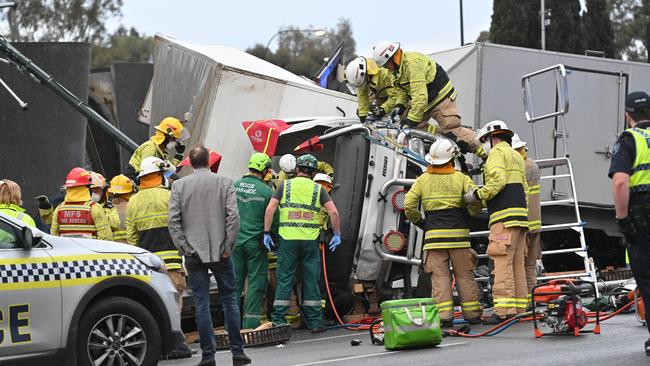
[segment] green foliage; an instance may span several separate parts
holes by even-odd
[[[18,2],[18,9],[8,11],[6,16],[10,26],[10,40],[15,41],[63,41],[86,42],[100,42],[105,38],[106,34],[105,24],[107,19],[121,15],[120,9],[124,0],[24,0]]]
[[[289,27],[281,30],[278,36],[278,49],[274,52],[270,51],[265,45],[259,43],[252,47],[247,49],[246,52],[286,69],[298,75],[312,77],[324,62],[324,58],[328,57],[334,50],[340,41],[344,41],[344,54],[341,61],[345,64],[354,57],[356,44],[354,40],[350,21],[346,19],[341,19],[334,29],[328,29],[326,35],[319,37],[309,32],[305,32],[294,26]]]
[[[650,1],[646,0],[608,0],[609,11],[611,18],[614,37],[615,48],[617,56],[626,59],[636,61],[647,61],[647,43],[646,39],[648,22],[650,11]]]
[[[547,0],[546,5],[551,11],[551,20],[546,29],[546,48],[547,50],[578,54],[584,54],[585,51],[584,32],[581,20],[581,6],[579,0]]]
[[[142,36],[132,27],[128,32],[124,27],[120,27],[110,38],[106,45],[93,45],[92,52],[91,69],[108,67],[115,62],[152,62],[153,49],[154,47],[153,37]]]
[[[494,0],[492,20],[489,34],[491,42],[501,44],[523,47],[535,48],[539,48],[539,4],[539,0]]]
[[[610,19],[608,7],[606,2],[602,0],[586,0],[587,12],[583,14],[583,22],[585,38],[586,48],[590,50],[603,51],[606,57],[611,58],[617,57],[614,41],[614,34],[612,28],[612,23]]]

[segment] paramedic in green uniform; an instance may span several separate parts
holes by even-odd
[[[317,159],[313,156],[308,154],[297,158],[296,177],[280,184],[266,209],[264,224],[264,244],[269,251],[274,245],[270,232],[274,214],[278,206],[280,207],[279,233],[280,243],[278,256],[277,287],[271,319],[276,324],[284,323],[290,304],[291,292],[298,264],[302,275],[304,293],[302,306],[308,327],[315,333],[323,332],[321,300],[319,288],[320,264],[319,248],[317,240],[320,232],[320,211],[322,206],[328,211],[334,233],[328,247],[332,252],[341,242],[339,215],[336,207],[324,187],[311,180],[317,168]]]

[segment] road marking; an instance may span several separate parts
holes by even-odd
[[[397,354],[403,351],[385,351],[385,352],[347,357],[334,359],[325,360],[306,363],[290,365],[293,366],[307,366],[324,364],[345,361],[362,358],[372,357],[385,355],[390,354]],[[448,347],[467,344],[467,342],[459,342],[453,343],[444,344],[436,346],[436,348]],[[334,336],[338,338],[342,336]],[[329,338],[334,338],[333,336]]]
[[[298,341],[293,342],[293,341],[288,342],[287,344],[293,344],[306,343],[311,342],[324,340],[331,339],[341,338],[345,337],[358,336],[361,334],[359,333],[355,333],[353,334],[349,334],[341,335],[326,337],[317,338]],[[362,333],[365,334],[367,333]]]

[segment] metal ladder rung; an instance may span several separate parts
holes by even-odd
[[[540,169],[543,169],[555,167],[566,165],[568,165],[568,159],[566,158],[554,158],[552,159],[543,159],[535,160],[535,161]]]
[[[556,175],[542,176],[541,175],[540,180],[554,179],[569,178],[572,176],[569,174],[558,174]]]
[[[548,201],[544,201],[540,202],[540,206],[544,207],[545,206],[552,206],[566,204],[574,204],[575,202],[576,201],[572,198],[568,198],[570,199],[554,200]]]

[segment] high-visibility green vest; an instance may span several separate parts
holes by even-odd
[[[650,191],[650,135],[646,129],[635,128],[637,127],[626,130],[634,137],[636,149],[636,154],[632,169],[632,175],[630,179],[630,192],[646,192]]]
[[[321,185],[305,177],[297,177],[284,182],[282,198],[280,202],[280,214],[279,233],[282,238],[286,240],[314,240],[318,238],[320,227],[319,215],[321,207],[320,200]]]

